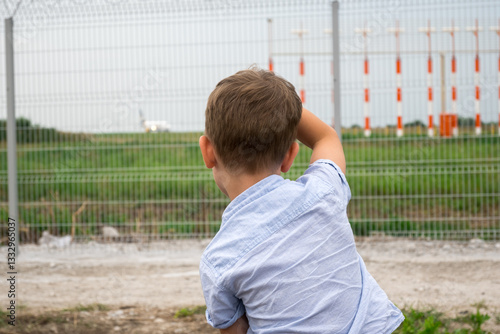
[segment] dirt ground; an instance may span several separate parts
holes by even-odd
[[[50,249],[33,245],[23,246],[17,261],[18,274],[17,289],[18,296],[17,303],[22,306],[17,311],[19,332],[80,333],[216,333],[205,322],[203,313],[178,319],[173,315],[182,308],[204,305],[198,272],[199,257],[210,240],[172,240],[164,242],[145,245],[131,244],[73,244],[67,249]],[[500,333],[500,326],[494,317],[500,318],[500,243],[486,243],[475,238],[469,242],[423,241],[385,238],[381,240],[369,239],[357,240],[358,250],[364,259],[369,270],[395,304],[401,307],[427,308],[432,307],[451,316],[473,311],[473,304],[481,303],[492,317],[486,328],[495,333]],[[2,308],[8,303],[7,296],[8,287],[5,279],[0,279],[0,304]],[[45,323],[32,324],[32,315],[47,317]],[[6,268],[6,257],[1,257],[0,267]],[[97,309],[85,308],[89,305],[105,305]],[[4,326],[0,333],[8,331]],[[3,277],[7,270],[2,270]]]

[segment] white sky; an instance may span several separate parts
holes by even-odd
[[[142,109],[148,120],[167,120],[175,131],[199,131],[203,129],[206,99],[217,82],[224,77],[254,64],[267,68],[268,50],[268,18],[273,18],[273,43],[275,70],[299,88],[298,63],[299,39],[289,31],[301,25],[310,32],[304,38],[306,70],[306,106],[327,122],[332,119],[330,59],[331,39],[323,30],[331,26],[330,2],[326,1],[178,1],[44,1],[22,4],[15,18],[15,43],[16,99],[17,115],[30,118],[34,123],[67,131],[102,132],[141,132],[138,109]],[[428,18],[437,30],[432,43],[434,63],[435,115],[440,112],[439,71],[438,51],[446,52],[446,74],[449,85],[451,37],[440,29],[450,25],[452,18],[462,31],[457,33],[456,43],[458,64],[458,95],[459,115],[473,117],[474,82],[473,78],[474,36],[463,29],[477,18],[484,31],[480,33],[482,96],[481,106],[482,120],[486,122],[498,121],[498,36],[488,29],[500,20],[500,4],[496,1],[341,1],[341,69],[343,126],[363,123],[363,67],[362,44],[353,29],[365,25],[373,29],[367,48],[378,53],[369,55],[370,62],[371,114],[373,127],[396,123],[395,37],[385,31],[398,19],[405,30],[401,37],[403,84],[403,122],[420,120],[426,123],[427,111],[427,82],[426,63],[427,37],[417,28],[426,25]],[[0,101],[5,106],[5,69],[0,65]],[[0,118],[6,118],[6,110],[1,108]],[[4,65],[3,44],[0,62]],[[447,87],[447,106],[451,98]]]

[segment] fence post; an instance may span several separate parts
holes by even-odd
[[[440,57],[441,83],[441,109],[440,114],[443,114],[447,112],[446,107],[446,83],[445,74],[446,76],[445,67],[445,56],[444,52],[440,52]]]
[[[7,144],[8,166],[8,190],[9,212],[9,217],[15,220],[15,244],[16,256],[19,251],[19,226],[18,201],[17,166],[16,133],[15,104],[14,69],[13,28],[13,17],[4,20],[5,38],[6,79],[7,120]]]
[[[341,106],[341,92],[340,88],[341,84],[340,77],[340,54],[339,31],[339,1],[332,1],[332,31],[333,53],[333,78],[334,100],[334,127],[341,141],[342,137]]]

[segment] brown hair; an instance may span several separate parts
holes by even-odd
[[[296,138],[298,124],[300,120],[302,111],[302,103],[291,83],[269,71],[254,68],[238,72],[220,81],[209,97],[206,110],[205,133],[213,145],[217,155],[227,170],[234,173],[244,172],[253,173],[263,170],[271,171],[279,166],[288,150]]]

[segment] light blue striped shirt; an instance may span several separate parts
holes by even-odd
[[[404,319],[400,310],[396,308],[366,269],[365,264],[357,252],[351,228],[346,213],[346,208],[351,196],[349,187],[344,175],[338,166],[329,160],[318,160],[296,181],[285,180],[280,175],[272,175],[262,180],[245,191],[233,200],[224,211],[220,230],[203,253],[200,265],[200,275],[207,308],[206,316],[209,324],[216,328],[227,328],[246,312],[250,327],[247,333],[368,333],[392,333]]]

